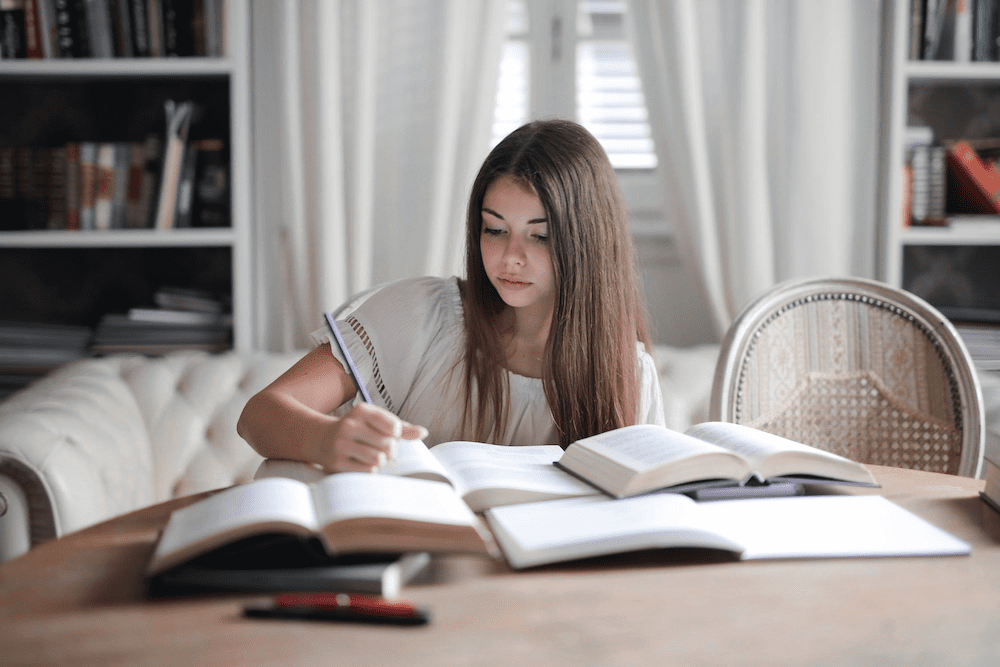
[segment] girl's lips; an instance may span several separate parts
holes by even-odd
[[[515,289],[527,287],[531,284],[530,283],[513,280],[505,278],[499,278],[500,282],[505,286],[509,288]]]

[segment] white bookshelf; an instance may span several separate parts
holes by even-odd
[[[904,258],[907,248],[926,246],[1000,246],[1000,216],[984,216],[974,220],[957,218],[947,227],[911,227],[903,224],[903,195],[904,135],[910,111],[911,96],[934,88],[973,87],[1000,90],[1000,62],[969,62],[913,60],[909,59],[910,0],[894,0],[888,6],[888,26],[891,30],[884,62],[884,132],[882,165],[883,177],[883,196],[880,233],[880,279],[896,286],[903,286]],[[932,105],[942,100],[931,95],[924,95],[923,105]],[[956,105],[952,111],[968,116],[976,112]],[[941,137],[936,129],[936,138],[962,138],[958,137]]]
[[[131,250],[156,249],[228,249],[233,317],[233,344],[236,349],[250,349],[254,343],[252,304],[252,207],[250,203],[251,163],[249,13],[248,0],[227,0],[225,7],[225,56],[220,58],[192,57],[151,58],[0,60],[0,98],[12,113],[27,119],[39,109],[19,108],[17,98],[3,91],[28,84],[53,89],[91,83],[114,86],[126,91],[130,86],[205,82],[229,93],[224,105],[228,110],[228,117],[230,165],[231,226],[222,228],[82,230],[0,231],[0,253],[11,249],[34,250],[58,249],[71,250],[105,249],[127,253]],[[175,268],[178,276],[182,276],[187,267],[180,265]]]

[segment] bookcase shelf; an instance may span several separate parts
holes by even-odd
[[[879,237],[879,275],[885,282],[911,290],[947,312],[996,312],[1000,301],[1000,284],[995,280],[996,267],[1000,261],[1000,216],[984,215],[962,216],[946,210],[947,226],[909,226],[904,213],[905,192],[906,136],[907,126],[932,127],[935,143],[969,140],[1000,139],[1000,119],[995,112],[1000,100],[1000,62],[969,59],[923,60],[912,57],[911,28],[914,8],[922,5],[908,0],[894,0],[889,4],[886,49],[884,53],[882,191]],[[999,0],[982,0],[994,3],[1000,12]]]
[[[200,229],[199,228],[166,230],[138,229],[62,231],[34,230],[6,232],[0,232],[0,248],[47,248],[52,247],[73,248],[96,247],[168,247],[231,246],[237,241],[233,228]]]
[[[249,350],[254,344],[252,305],[252,207],[250,201],[250,10],[248,0],[225,0],[223,29],[226,54],[220,56],[0,59],[0,147],[60,148],[71,142],[138,142],[153,134],[166,135],[165,100],[194,101],[200,108],[198,121],[191,126],[189,140],[218,140],[228,183],[228,212],[223,205],[220,226],[197,226],[167,229],[129,228],[71,230],[57,229],[26,229],[18,220],[0,219],[0,292],[0,323],[32,322],[94,327],[103,315],[149,306],[160,287],[202,291],[216,296],[232,314],[232,347]]]
[[[99,78],[127,78],[167,76],[171,77],[228,76],[235,65],[230,57],[188,57],[184,58],[95,58],[28,60],[3,60],[1,73],[6,78],[74,78],[78,77]]]

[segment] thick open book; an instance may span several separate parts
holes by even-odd
[[[257,480],[225,490],[173,513],[162,533],[149,566],[149,574],[154,575],[211,551],[249,537],[283,535],[313,538],[330,554],[421,552],[462,552],[495,555],[496,551],[492,536],[480,520],[448,485],[424,480],[360,473],[343,473],[328,476],[313,484],[281,477]]]
[[[491,507],[552,499],[600,494],[599,489],[552,465],[564,452],[558,445],[504,446],[464,441],[445,442],[431,448],[418,440],[400,442],[395,457],[379,470],[382,474],[438,481],[449,483],[474,512],[479,512]],[[283,476],[310,482],[322,479],[325,474],[317,467],[297,462],[269,459],[262,463],[256,474],[256,478]]]
[[[841,456],[742,425],[718,422],[705,422],[692,426],[682,434],[653,424],[629,426],[573,442],[556,464],[618,498],[681,485],[721,481],[730,484],[745,484],[752,481],[784,482],[837,483],[877,486],[875,479],[865,467]]]
[[[969,545],[880,496],[827,495],[723,501],[698,503],[683,494],[661,493],[622,499],[594,498],[565,499],[490,509],[484,514],[509,564],[516,569],[592,557],[651,549],[690,547],[728,551],[741,560],[796,558],[961,555],[971,553]]]

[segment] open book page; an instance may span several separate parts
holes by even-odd
[[[463,441],[455,441],[434,446],[432,453],[448,472],[456,489],[474,511],[481,511],[490,507],[527,501],[538,501],[552,498],[597,495],[599,490],[553,465],[564,453],[558,445],[505,446]]]
[[[343,472],[328,476],[318,483],[311,486],[316,508],[317,520],[321,526],[329,523],[357,518],[370,519],[380,517],[420,522],[447,523],[458,525],[473,525],[478,520],[450,486],[440,482],[366,473]]]
[[[394,458],[381,467],[379,472],[383,474],[418,478],[444,482],[454,485],[454,481],[452,477],[422,440],[400,440],[397,446]]]
[[[744,480],[751,471],[746,461],[737,454],[690,436],[655,425],[633,425],[579,440],[571,444],[559,461],[559,466],[591,482],[612,495],[625,496],[697,480],[718,479]]]
[[[701,523],[744,545],[743,560],[785,558],[959,555],[971,553],[969,545],[881,496],[813,496],[710,502],[697,505]]]
[[[453,551],[492,554],[495,548],[491,534],[448,483],[396,476],[346,472],[332,475],[311,486],[318,521],[321,527],[321,535],[330,553],[348,553],[356,551]]]
[[[306,536],[313,534],[319,528],[309,487],[298,481],[285,478],[273,478],[233,487],[173,513],[157,545],[149,568],[153,573],[167,569],[186,560],[193,555],[221,546],[241,537],[270,532],[281,532]]]
[[[693,437],[654,425],[638,425],[622,429],[618,429],[580,440],[587,448],[617,462],[633,471],[638,472],[677,460],[703,454],[719,453],[716,447]]]
[[[381,467],[378,471],[382,474],[417,478],[454,484],[449,474],[421,440],[403,440],[398,443],[394,458]],[[316,465],[299,461],[269,458],[262,462],[255,473],[254,479],[262,479],[270,477],[285,477],[298,480],[309,484],[322,480],[329,474]]]
[[[653,494],[618,500],[592,497],[559,500],[494,508],[487,511],[485,515],[511,567],[521,568],[582,558],[654,548],[683,547],[705,547],[742,552],[740,544],[701,525],[697,518],[699,506],[687,496],[676,494]]]
[[[739,454],[749,462],[752,469],[765,479],[779,475],[798,474],[808,474],[876,485],[876,481],[863,466],[839,455],[784,438],[774,434],[738,424],[719,422],[705,422],[691,426],[685,433],[696,438],[715,444]]]

